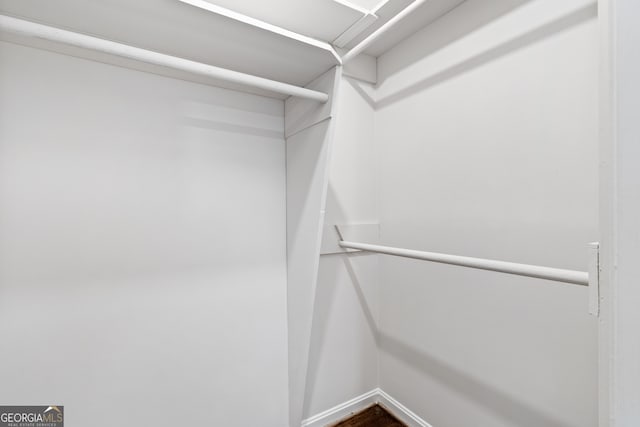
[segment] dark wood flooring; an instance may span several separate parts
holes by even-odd
[[[336,424],[332,427],[407,427],[407,426],[379,405],[377,404],[355,414],[349,418]]]

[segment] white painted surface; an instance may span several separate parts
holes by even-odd
[[[340,404],[303,421],[302,427],[322,427],[329,426],[365,409],[374,404],[378,404],[382,406],[410,427],[431,427],[429,424],[388,394],[378,387],[372,390]]]
[[[356,255],[329,255],[321,257],[315,298],[310,353],[303,418],[307,418],[361,394],[377,386],[376,320],[378,311],[378,298],[377,257]]]
[[[376,403],[379,395],[379,389],[376,388],[372,390],[317,414],[304,420],[301,425],[303,427],[325,427],[332,424],[349,417],[356,413],[361,411]]]
[[[379,58],[375,125],[380,161],[380,216],[382,244],[402,247],[587,270],[586,244],[597,239],[597,39],[595,7],[587,2],[534,0],[515,10],[513,1],[469,1]],[[531,426],[597,426],[597,391],[596,322],[587,313],[587,289],[390,257],[382,257],[380,324],[380,387],[437,427],[479,425],[484,427]]]
[[[229,18],[267,31],[318,48],[326,50],[333,51],[332,47],[329,43],[321,41],[287,29],[253,17],[245,14],[239,13],[231,9],[220,6],[206,0],[178,0],[209,12]]]
[[[244,0],[203,0],[292,31],[327,42],[333,42],[344,34],[347,41],[346,47],[352,47],[389,20],[413,0],[274,0],[266,1]],[[368,53],[377,56],[460,4],[464,0],[430,0],[386,37],[375,44]],[[359,33],[347,34],[353,25],[355,31],[363,30]],[[362,26],[355,25],[363,18]],[[379,19],[373,19],[373,13]]]
[[[613,402],[612,385],[614,359],[613,354],[614,343],[613,338],[613,299],[612,284],[615,272],[614,265],[614,219],[616,198],[615,193],[615,151],[613,127],[614,122],[613,47],[612,26],[614,22],[612,10],[614,2],[607,0],[599,0],[598,5],[600,66],[599,71],[600,82],[599,89],[599,119],[600,129],[599,160],[599,228],[600,297],[598,327],[599,385],[598,389],[599,417],[598,427],[611,427],[612,406]]]
[[[337,64],[334,53],[222,16],[211,13],[176,0],[103,0],[99,2],[80,0],[57,0],[53,3],[44,4],[37,0],[0,0],[0,13],[17,17],[137,47],[212,65],[297,85],[304,85]],[[251,2],[254,8],[272,2]]]
[[[97,3],[83,0],[57,0],[53,3],[44,5],[39,0],[0,0],[0,13],[9,15],[142,48],[246,73],[258,74],[263,77],[298,85],[305,85],[338,63],[333,51],[324,47],[320,48],[300,41],[300,37],[283,36],[282,32],[266,30],[250,24],[252,18],[329,44],[361,19],[366,12],[333,0],[272,0],[268,1],[208,0],[195,0],[196,3],[210,3],[246,16],[240,21],[175,0],[103,0]],[[464,0],[431,0],[366,52],[377,56],[456,6]],[[345,46],[352,47],[399,12],[411,0],[389,0],[374,12],[380,18]]]
[[[343,64],[345,64],[369,47],[374,42],[385,35],[389,30],[399,25],[403,19],[411,15],[427,1],[425,0],[413,0],[410,4],[397,13],[390,19],[360,42],[350,49],[342,58]]]
[[[288,139],[297,133],[336,115],[334,107],[335,97],[330,96],[328,101],[320,105],[316,102],[306,99],[291,97],[285,101],[285,135]],[[337,91],[335,73],[334,68],[315,79],[304,87],[310,89],[332,95]]]
[[[377,58],[364,54],[360,54],[355,58],[344,66],[344,76],[351,77],[366,82],[374,84],[377,83]]]
[[[113,426],[113,417],[102,417],[106,408],[117,408],[118,426],[167,426],[204,424],[281,427],[287,424],[286,254],[285,245],[285,147],[283,137],[282,102],[174,80],[0,42],[0,252],[0,331],[3,362],[0,367],[0,401],[6,404],[31,404],[54,401],[65,405],[69,425],[101,427]]]
[[[288,129],[293,117],[296,124],[303,125],[292,134],[287,131],[286,148],[286,158],[287,176],[286,180],[287,198],[286,220],[287,224],[287,286],[289,369],[289,425],[298,426],[302,422],[310,354],[311,338],[319,260],[329,172],[329,163],[335,123],[335,97],[338,90],[342,69],[336,66],[311,84],[332,94],[330,103],[310,105],[306,103],[285,106],[285,120]]]
[[[321,254],[334,254],[358,252],[361,250],[344,248],[340,246],[340,242],[347,239],[350,241],[367,242],[374,244],[379,243],[380,226],[376,223],[372,224],[333,225],[326,223],[323,229],[323,236]]]
[[[349,44],[354,38],[358,37],[361,33],[365,32],[367,28],[371,26],[378,18],[376,14],[367,12],[359,20],[336,38],[332,43],[335,47],[343,48]]]
[[[314,304],[311,346],[303,417],[307,418],[351,399],[377,387],[377,348],[378,280],[377,255],[329,255],[320,257],[318,281]],[[332,228],[335,223],[376,223],[376,177],[373,138],[373,109],[355,88],[353,79],[344,78],[340,84],[333,144],[331,157],[324,229]]]
[[[331,0],[340,3],[359,10],[370,12],[368,11],[375,11],[379,5],[384,4],[390,0]]]
[[[600,262],[600,247],[599,242],[591,242],[588,246],[588,273],[589,281],[588,279],[589,299],[589,313],[594,316],[599,316],[600,308],[600,271],[601,267]]]
[[[323,103],[329,99],[327,94],[245,73],[235,71],[156,52],[77,33],[0,14],[0,32],[7,32],[22,37],[42,39],[55,43],[59,43],[121,57],[154,65],[203,76],[208,78],[217,79],[252,88],[276,93],[282,95],[300,97]]]
[[[298,425],[302,419],[302,415],[310,351],[310,342],[318,267],[320,233],[323,216],[324,199],[326,192],[326,165],[330,140],[328,133],[331,118],[322,122],[287,139],[287,256],[289,360],[289,384],[290,416],[289,425],[294,426]]]
[[[424,4],[409,16],[402,20],[402,23],[396,26],[383,37],[380,38],[367,49],[366,53],[372,56],[377,57],[390,49],[402,41],[447,13],[463,2],[465,0],[430,0]],[[354,46],[379,28],[391,19],[405,7],[410,4],[413,0],[390,0],[385,2],[381,1],[381,6],[374,11],[379,18],[357,37],[353,38],[345,47],[350,48]],[[491,7],[487,3],[486,7]]]
[[[640,200],[638,190],[638,163],[640,159],[640,147],[637,142],[640,135],[637,117],[640,104],[640,60],[637,54],[637,47],[640,40],[640,30],[636,24],[640,15],[640,5],[636,2],[625,0],[606,0],[599,4],[605,13],[603,23],[603,88],[602,109],[603,129],[601,149],[602,165],[601,231],[603,235],[603,278],[606,282],[603,295],[601,333],[601,362],[603,366],[601,402],[601,427],[635,427],[640,421],[640,315],[638,309],[640,302],[640,288],[638,284],[637,261],[640,254],[640,235],[637,218],[640,214]]]
[[[339,2],[331,0],[272,0],[266,1],[244,0],[205,0],[217,5],[225,7],[247,15],[320,40],[330,42],[362,17],[362,12]]]
[[[381,405],[410,427],[433,427],[428,423],[408,408],[391,396],[379,388],[378,399],[378,403]]]
[[[549,267],[501,261],[447,254],[413,250],[366,243],[356,242],[349,240],[340,240],[339,246],[346,249],[352,249],[400,257],[477,269],[536,278],[575,285],[589,286],[589,273],[585,271],[568,270]]]

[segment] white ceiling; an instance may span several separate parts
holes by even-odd
[[[330,50],[320,48],[271,32],[174,0],[0,0],[0,13],[18,17],[155,51],[303,86],[336,64],[336,59]],[[363,8],[370,9],[376,5],[383,5],[375,12],[380,18],[348,46],[352,46],[385,22],[412,0],[259,0],[205,0],[217,5],[262,21],[326,42],[331,42],[364,16]],[[367,49],[365,53],[377,56],[465,0],[429,0],[411,16]]]

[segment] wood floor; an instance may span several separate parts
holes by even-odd
[[[333,427],[407,427],[407,426],[379,405],[376,404],[360,412],[355,414],[349,418],[334,425]]]

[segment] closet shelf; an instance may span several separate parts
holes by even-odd
[[[381,39],[399,22],[411,14],[426,2],[428,0],[414,0],[414,1],[369,35],[348,51],[342,58],[343,65],[364,51],[377,40]]]
[[[65,40],[40,38],[0,30],[0,39],[11,42],[190,81],[284,99],[292,95],[306,97],[323,103],[327,95],[298,90],[340,63],[342,59],[331,45],[344,31],[348,30],[366,16],[375,15],[375,22],[343,45],[349,60],[361,53],[378,56],[401,40],[460,4],[464,0],[392,0],[383,2],[372,12],[360,11],[329,0],[305,8],[295,4],[285,14],[275,13],[268,7],[256,7],[256,17],[239,13],[234,9],[247,12],[245,7],[230,0],[208,1],[196,0],[105,0],[96,3],[83,0],[58,0],[46,7],[35,1],[0,0],[0,14],[87,37],[99,39],[101,43],[69,43],[70,37]],[[327,22],[330,10],[336,18]],[[113,43],[110,49],[99,49],[109,43]],[[402,25],[392,25],[402,20]],[[140,49],[132,55],[133,49]]]
[[[27,21],[0,14],[0,31],[20,36],[33,37],[53,42],[104,53],[159,66],[222,80],[237,84],[256,88],[285,95],[304,98],[323,103],[328,100],[328,94],[285,83],[189,60],[106,40]]]
[[[206,12],[177,0],[106,0],[99,2],[88,2],[84,0],[57,0],[44,8],[41,2],[0,0],[0,14],[141,49],[251,75],[258,75],[262,78],[302,87],[340,63],[332,49],[324,49],[225,16]],[[234,89],[282,99],[290,95],[262,89],[256,89],[199,74],[195,74],[166,66],[152,65],[140,61],[36,38],[15,35],[0,31],[2,40],[144,71],[195,82]]]

